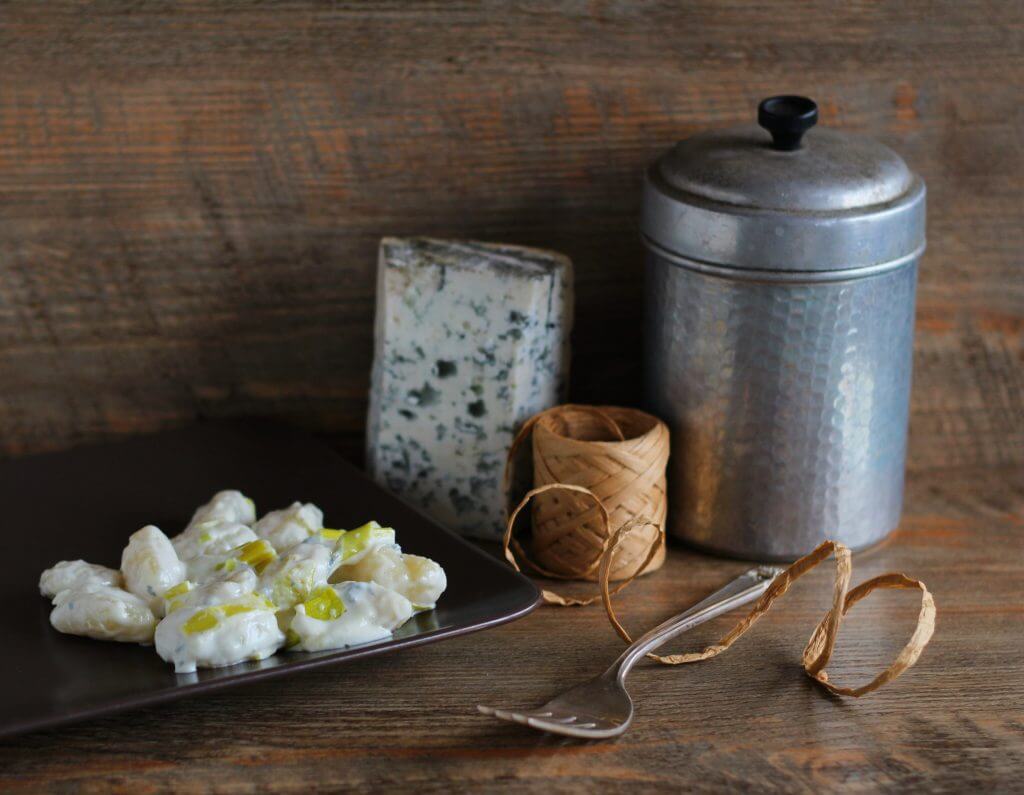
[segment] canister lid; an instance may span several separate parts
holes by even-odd
[[[831,129],[814,128],[818,113],[814,101],[801,97],[785,96],[769,98],[759,105],[758,126],[751,125],[701,133],[678,143],[649,168],[645,180],[641,229],[648,243],[668,255],[726,267],[787,271],[834,271],[895,265],[920,253],[924,246],[925,184],[894,151],[872,139]]]

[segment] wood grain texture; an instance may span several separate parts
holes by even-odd
[[[929,183],[929,248],[921,271],[906,517],[892,541],[855,559],[855,582],[893,568],[923,579],[936,595],[939,628],[917,667],[895,684],[859,702],[826,698],[799,670],[799,651],[828,602],[830,575],[822,571],[801,584],[747,637],[720,659],[678,671],[642,665],[631,678],[639,707],[636,726],[617,743],[581,744],[554,740],[475,715],[476,702],[528,706],[595,670],[621,648],[600,610],[546,610],[484,635],[0,743],[0,789],[145,792],[343,789],[686,790],[1019,789],[1024,760],[1024,490],[1024,140],[1024,3],[973,0],[930,2],[465,2],[51,2],[5,2],[0,17],[0,454],[17,454],[186,423],[205,416],[271,415],[328,433],[351,458],[359,459],[371,352],[375,251],[383,234],[465,237],[554,248],[573,257],[578,275],[573,400],[635,404],[639,368],[642,253],[634,229],[642,168],[674,140],[703,128],[748,120],[761,96],[784,92],[809,93],[821,102],[823,123],[875,136],[895,147]],[[629,627],[647,627],[717,587],[743,567],[672,548],[664,569],[638,583],[619,604]],[[840,639],[833,677],[863,682],[902,645],[917,609],[910,599],[887,593],[859,605]],[[730,625],[727,617],[686,640],[694,650]]]
[[[785,90],[818,97],[824,123],[875,136],[896,147],[925,178],[930,191],[929,250],[922,268],[910,467],[1008,465],[1024,463],[1024,222],[1024,101],[1024,4],[978,1],[886,3],[604,2],[131,2],[5,2],[0,26],[0,453],[15,454],[189,422],[203,416],[272,415],[331,434],[351,457],[359,458],[371,351],[375,248],[382,234],[456,236],[552,247],[574,258],[579,285],[572,398],[581,402],[635,404],[639,363],[642,254],[634,228],[642,167],[673,141],[702,128],[750,119],[758,98]]]
[[[854,558],[854,583],[892,569],[924,579],[938,603],[938,630],[915,668],[887,687],[861,700],[841,700],[827,695],[805,676],[799,662],[803,645],[831,601],[832,574],[825,565],[801,580],[736,646],[715,660],[671,669],[644,662],[631,674],[630,688],[638,709],[633,728],[618,741],[590,743],[553,738],[476,714],[476,703],[529,707],[601,669],[623,648],[600,609],[543,608],[517,623],[443,643],[0,742],[0,789],[27,791],[125,792],[382,791],[695,791],[1015,791],[1024,765],[1024,668],[1024,485],[1018,469],[993,469],[981,480],[973,470],[946,470],[911,476],[905,525],[888,543]],[[844,623],[829,674],[836,682],[866,682],[893,657],[912,631],[919,602],[909,591],[872,594]],[[664,568],[638,581],[619,598],[620,616],[631,629],[647,628],[715,589],[744,569],[746,564],[702,557],[672,545]],[[673,650],[698,650],[732,626],[736,614],[720,618],[669,645]]]

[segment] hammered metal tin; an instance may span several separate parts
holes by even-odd
[[[802,146],[787,151],[772,147],[769,136],[743,128],[682,143],[651,167],[646,179],[642,227],[648,251],[646,312],[645,393],[649,408],[668,423],[673,433],[669,478],[669,532],[690,543],[723,554],[766,560],[793,560],[829,537],[859,550],[881,540],[898,525],[902,502],[912,360],[913,326],[917,265],[924,243],[924,185],[891,150],[862,138],[844,146],[843,133],[808,134]]]

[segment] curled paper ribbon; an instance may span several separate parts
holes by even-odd
[[[527,464],[519,450],[528,440],[532,449],[532,484],[536,489],[548,485],[571,483],[593,491],[572,490],[550,493],[539,492],[533,506],[533,533],[529,547],[531,560],[561,578],[597,580],[597,563],[610,535],[609,530],[640,518],[661,523],[665,515],[665,469],[669,454],[669,430],[660,419],[640,411],[611,406],[562,405],[545,410],[527,420],[513,439],[506,459],[503,494],[511,494],[517,473],[521,479],[526,467],[517,472],[516,464]],[[649,525],[619,546],[610,576],[614,581],[625,579],[641,565],[651,543],[659,537],[658,529]],[[664,544],[647,560],[642,571],[651,572],[660,567],[664,558]],[[517,496],[528,488],[525,483],[516,483]],[[599,496],[603,506],[596,503],[593,493]]]
[[[592,596],[584,598],[567,597],[547,589],[542,589],[542,597],[546,603],[562,606],[587,606],[603,598],[604,593],[617,594],[630,584],[646,567],[658,552],[663,541],[664,531],[659,525],[643,520],[635,520],[626,524],[619,531],[647,526],[654,527],[658,533],[652,543],[642,564],[609,591],[608,584],[612,554],[608,512],[600,498],[587,488],[569,484],[552,483],[530,490],[509,516],[503,541],[503,551],[506,559],[517,571],[521,571],[517,558],[522,559],[529,568],[542,576],[553,579],[571,580],[584,578],[604,564],[604,583],[602,591]],[[550,571],[531,560],[513,534],[516,520],[520,513],[535,496],[553,490],[572,491],[588,495],[595,503],[605,529],[600,554],[588,563],[582,565],[579,570],[564,574]]]
[[[826,541],[780,573],[746,616],[718,641],[699,652],[668,655],[648,654],[650,658],[664,665],[686,664],[710,659],[725,651],[754,625],[791,586],[800,577],[834,555],[836,568],[831,607],[816,627],[803,652],[802,663],[807,675],[830,692],[841,696],[860,697],[880,688],[914,665],[934,632],[936,613],[934,599],[923,582],[899,573],[888,573],[874,577],[849,590],[852,567],[851,551],[844,545],[834,541]],[[858,687],[839,686],[831,682],[825,669],[831,658],[842,620],[854,605],[877,589],[918,589],[921,593],[921,605],[915,629],[907,643],[892,663],[868,683]],[[544,600],[550,604],[565,606],[586,606],[601,599],[610,622],[619,636],[628,644],[633,639],[615,614],[611,597],[624,589],[636,577],[636,573],[617,584],[615,588],[609,588],[611,563],[617,546],[634,530],[654,524],[638,518],[607,534],[599,556],[583,568],[587,574],[597,567],[600,594],[583,599],[566,597],[549,590],[542,590]],[[533,569],[544,576],[570,580],[573,576],[555,575],[531,562],[513,535],[515,521],[520,512],[537,493],[560,488],[589,494],[599,507],[607,530],[608,516],[599,498],[587,489],[567,484],[550,484],[528,492],[510,516],[504,539],[505,558],[519,571],[516,553]],[[664,529],[657,525],[658,535],[651,545],[648,560],[655,554],[664,534]]]

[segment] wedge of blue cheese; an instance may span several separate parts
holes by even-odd
[[[505,457],[515,433],[526,418],[563,400],[567,385],[572,314],[572,267],[569,258],[549,251],[506,245],[418,238],[386,238],[381,241],[378,268],[375,346],[368,424],[367,467],[377,482],[411,502],[443,525],[468,536],[494,539],[503,533],[504,500],[501,485]]]

